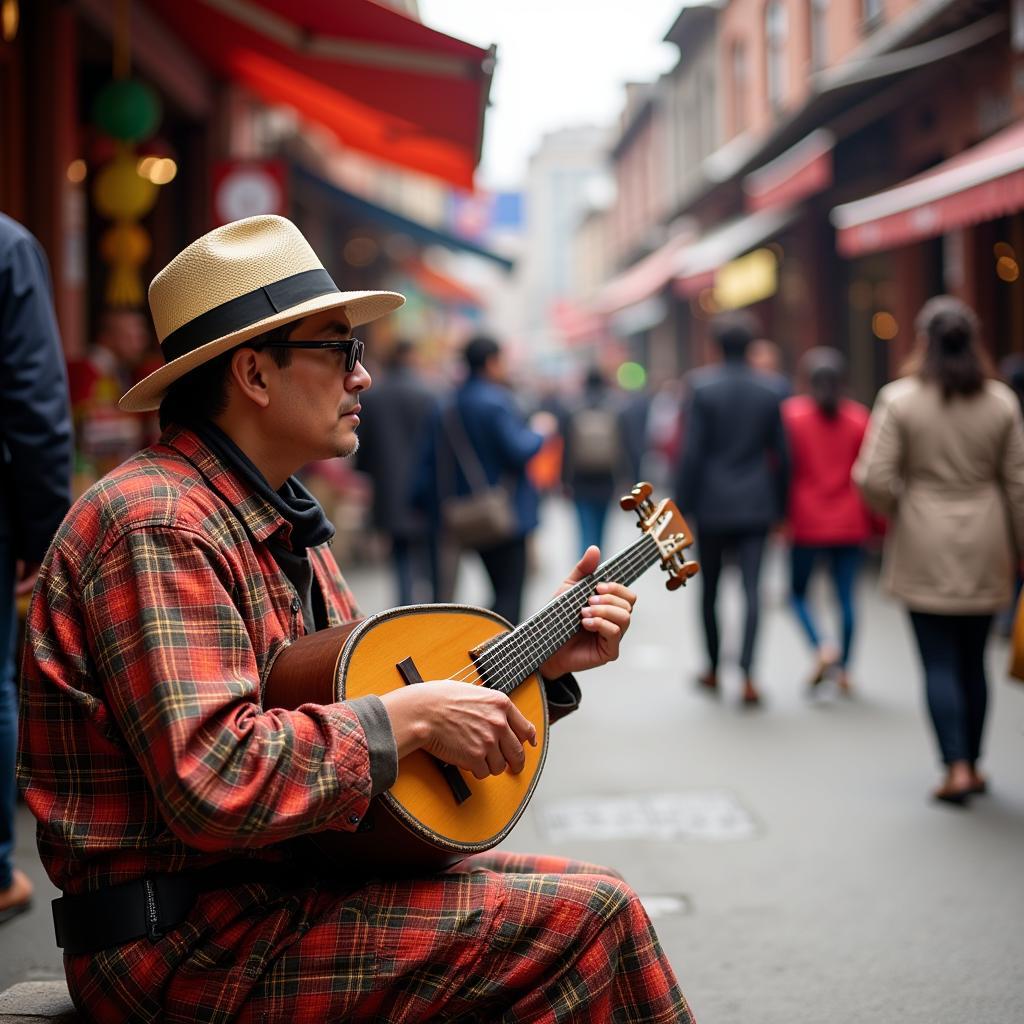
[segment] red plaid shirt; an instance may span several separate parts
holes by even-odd
[[[267,546],[272,537],[287,541],[292,526],[232,473],[190,431],[174,429],[92,487],[71,509],[49,550],[29,609],[21,699],[19,777],[38,824],[39,853],[54,884],[72,894],[159,873],[204,867],[243,851],[272,860],[283,854],[275,845],[320,828],[354,829],[368,807],[371,783],[367,741],[355,711],[343,704],[307,705],[293,711],[262,709],[261,684],[278,650],[303,632],[300,603]],[[309,550],[331,626],[353,619],[359,614],[331,553],[324,547]]]

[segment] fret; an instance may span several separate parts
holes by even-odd
[[[483,651],[475,661],[484,685],[508,693],[529,676],[581,628],[580,611],[600,582],[617,582],[628,586],[661,558],[656,540],[646,533],[633,544],[597,567],[594,573],[584,578],[510,632],[503,635]]]

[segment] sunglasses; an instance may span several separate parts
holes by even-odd
[[[343,340],[308,341],[291,341],[266,344],[261,347],[270,348],[323,350],[342,352],[346,354],[345,370],[349,373],[354,371],[358,363],[362,361],[365,347],[363,341],[355,338]]]

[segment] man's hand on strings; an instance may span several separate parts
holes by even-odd
[[[541,675],[553,679],[565,674],[598,667],[618,658],[620,642],[630,626],[632,608],[636,601],[636,594],[622,584],[608,582],[597,584],[596,591],[580,611],[582,629],[548,659],[540,668]],[[600,561],[600,550],[595,546],[590,546],[554,596],[565,592],[596,569]]]

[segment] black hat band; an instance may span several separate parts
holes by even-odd
[[[311,299],[330,293],[341,293],[326,270],[320,268],[295,274],[225,302],[192,319],[168,335],[160,345],[166,362],[170,362],[208,343],[241,330]]]

